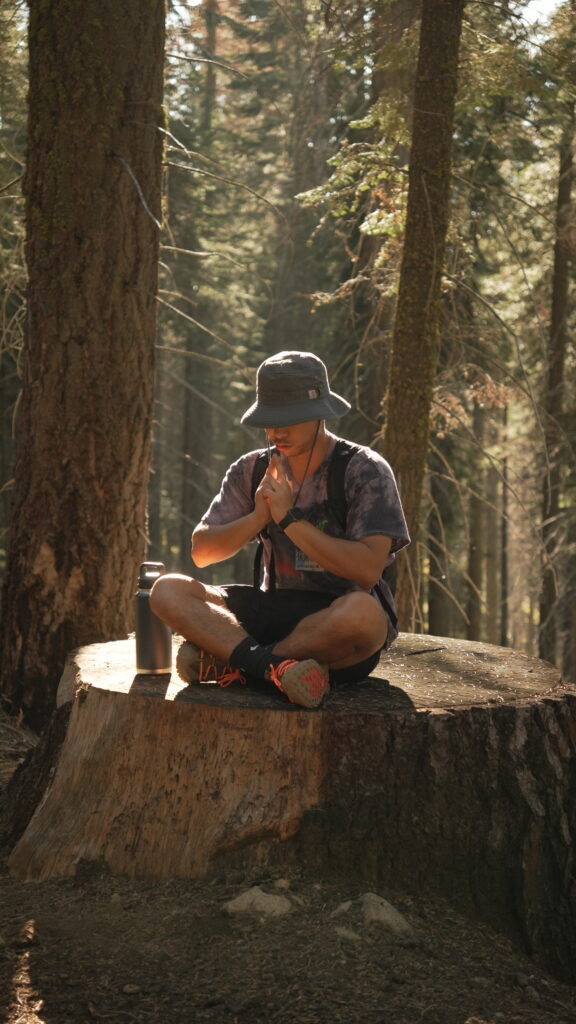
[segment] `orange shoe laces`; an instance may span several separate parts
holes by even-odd
[[[224,688],[237,681],[244,685],[246,682],[245,678],[241,670],[235,669],[228,665],[226,668],[230,670],[217,679],[218,685]]]
[[[215,657],[200,649],[198,668],[198,678],[199,682],[205,682],[210,679],[215,679],[218,685],[225,688],[235,681],[245,684],[245,679],[243,673],[238,669],[234,668],[228,664],[221,664]]]
[[[269,668],[270,674],[270,680],[283,692],[285,692],[282,685],[281,676],[291,666],[297,664],[296,659],[287,659],[275,667],[272,663]]]

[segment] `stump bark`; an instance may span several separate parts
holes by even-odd
[[[576,980],[576,888],[573,869],[576,822],[576,688],[563,685],[554,667],[511,650],[474,642],[404,634],[384,657],[373,677],[355,686],[339,688],[319,711],[300,710],[269,686],[187,686],[174,677],[134,676],[134,645],[132,639],[83,648],[70,657],[59,688],[59,704],[72,707],[68,727],[46,790],[8,859],[14,873],[35,880],[73,874],[87,861],[100,863],[113,872],[139,877],[200,876],[240,868],[302,866],[326,876],[346,874],[367,883],[445,895],[457,907],[516,937],[544,964],[567,980]]]

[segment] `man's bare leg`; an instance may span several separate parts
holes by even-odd
[[[170,574],[162,577],[156,582],[151,593],[151,607],[155,613],[190,642],[224,663],[229,663],[237,672],[271,680],[294,703],[310,708],[318,707],[330,689],[327,669],[311,658],[289,659],[274,655],[265,647],[252,640],[229,611],[218,591],[189,577]],[[182,677],[199,681],[199,675],[189,675],[187,671]],[[221,682],[233,681],[227,673]]]
[[[151,591],[151,607],[155,614],[186,639],[223,661],[227,661],[234,648],[247,636],[235,617],[227,608],[218,590],[187,576],[175,574],[167,574],[158,579]]]
[[[382,647],[386,640],[388,620],[378,601],[369,594],[355,591],[335,600],[328,608],[304,618],[288,636],[274,646],[273,653],[281,657],[303,660],[311,658],[333,669],[343,668],[364,660]],[[151,596],[151,605],[154,612],[185,638],[223,661],[227,661],[235,648],[248,635],[225,605],[224,601],[218,590],[184,575],[169,574],[162,577],[155,583]]]
[[[333,669],[340,669],[359,663],[372,655],[384,645],[388,630],[388,619],[378,600],[366,592],[354,591],[336,599],[328,608],[305,617],[288,636],[274,645],[273,650],[276,655],[298,659],[311,658]]]

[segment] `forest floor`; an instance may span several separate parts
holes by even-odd
[[[302,876],[279,877],[231,874],[214,880],[135,881],[109,875],[93,865],[79,867],[76,877],[35,884],[10,877],[3,861],[0,870],[0,1024],[290,1024],[576,1024],[576,988],[561,984],[493,931],[456,914],[445,902],[398,892],[379,892],[403,914],[415,933],[401,938],[376,924],[366,925],[353,902],[347,913],[333,914],[346,901],[355,901],[367,888]],[[253,885],[290,900],[291,912],[278,917],[227,914],[225,904]],[[0,715],[0,785],[4,784],[33,739]]]

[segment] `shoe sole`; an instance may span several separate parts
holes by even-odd
[[[198,684],[200,683],[198,676],[198,666],[200,658],[200,653],[199,648],[185,640],[179,647],[176,657],[176,670],[178,675],[183,682]]]
[[[281,678],[281,689],[292,703],[312,709],[317,708],[330,693],[330,686],[327,679],[321,693],[317,695],[311,692],[310,683],[306,676],[312,671],[316,673],[323,670],[317,661],[311,659],[299,661],[296,665],[290,667]]]

